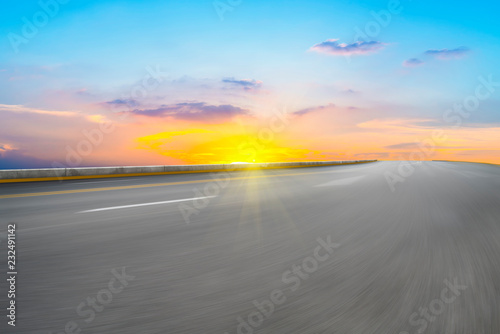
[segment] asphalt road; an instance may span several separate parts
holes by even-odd
[[[0,242],[2,262],[0,333],[97,333],[108,334],[191,333],[288,333],[381,333],[500,334],[500,167],[482,164],[441,162],[424,162],[394,185],[393,192],[386,179],[388,172],[405,171],[397,161],[356,165],[211,174],[178,175],[0,185]],[[17,280],[16,285],[16,327],[7,326],[6,235],[8,223],[16,223]]]

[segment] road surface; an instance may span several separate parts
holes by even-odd
[[[500,167],[481,163],[424,162],[390,188],[386,175],[399,175],[400,162],[378,162],[358,165],[237,172],[226,174],[195,174],[11,184],[0,185],[2,277],[6,276],[7,224],[16,223],[16,327],[7,325],[7,281],[1,280],[1,333],[101,333],[105,334],[200,333],[312,333],[422,333],[459,334],[500,333]]]

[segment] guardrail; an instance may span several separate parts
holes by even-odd
[[[351,161],[319,161],[297,162],[263,163],[244,163],[222,164],[190,165],[137,166],[107,167],[54,168],[36,169],[20,169],[0,170],[0,183],[42,181],[79,179],[113,177],[121,177],[172,174],[213,172],[251,170],[258,169],[267,169],[290,168],[327,166],[364,163],[374,162],[378,160],[353,160]]]

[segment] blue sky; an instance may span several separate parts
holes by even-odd
[[[480,76],[500,77],[500,26],[497,21],[500,5],[497,1],[476,2],[428,1],[249,1],[83,1],[71,0],[64,4],[52,1],[24,1],[5,5],[0,17],[0,104],[33,108],[97,114],[111,119],[110,111],[95,107],[119,98],[143,77],[147,66],[160,67],[167,78],[161,88],[148,96],[144,110],[154,110],[163,105],[198,102],[210,105],[231,105],[261,116],[275,105],[288,105],[292,112],[331,104],[374,111],[364,121],[385,117],[414,118],[440,118],[446,108],[474,91]],[[481,105],[478,111],[465,121],[468,125],[492,126],[500,122],[498,92]],[[34,36],[26,38],[26,42],[13,47],[13,34],[23,37],[24,17],[29,21],[47,5],[52,11],[55,2],[58,8]],[[357,28],[367,35],[374,28],[364,42],[376,42],[381,47],[364,52],[357,43],[364,41],[356,37]],[[254,90],[238,91],[230,81],[253,80],[260,83]],[[26,143],[16,142],[6,136],[0,143],[21,149],[28,155]],[[381,23],[377,21],[373,13],[387,13],[391,7],[399,9]],[[349,45],[360,52],[347,57],[341,52],[347,52]],[[227,9],[222,13],[217,11],[216,7]]]

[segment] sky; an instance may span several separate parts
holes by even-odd
[[[386,160],[452,160],[500,163],[500,26],[498,22],[500,3],[496,1],[473,2],[406,0],[374,1],[273,1],[251,0],[161,1],[28,0],[4,3],[0,18],[0,169],[134,165],[206,164],[212,163],[371,159]]]

